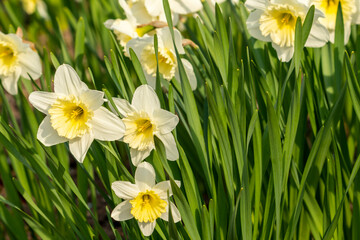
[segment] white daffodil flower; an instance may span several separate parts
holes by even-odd
[[[166,18],[161,4],[161,9],[158,5],[157,7],[159,7],[158,12],[157,14],[151,14],[148,10],[145,4],[145,0],[119,0],[119,4],[123,9],[125,13],[127,20],[128,20],[139,25],[149,23],[153,21],[166,21]],[[155,1],[154,4],[155,6]]]
[[[155,147],[154,136],[158,137],[164,145],[167,159],[170,160],[177,160],[179,155],[174,137],[171,132],[176,126],[179,120],[177,116],[165,110],[161,109],[159,100],[153,89],[147,85],[142,85],[135,90],[131,104],[123,99],[113,98],[115,104],[119,112],[123,117],[123,121],[125,125],[125,132],[123,140],[124,142],[129,144],[132,163],[136,166],[143,160],[150,155],[150,153]]]
[[[112,218],[117,221],[123,221],[135,218],[138,222],[139,228],[145,236],[150,236],[153,232],[156,225],[156,219],[160,218],[168,222],[169,214],[169,204],[170,202],[172,216],[175,223],[181,220],[181,216],[177,208],[173,203],[168,201],[167,191],[171,197],[172,193],[170,181],[164,181],[155,185],[155,171],[152,165],[146,162],[142,162],[137,168],[135,174],[135,184],[127,181],[117,181],[112,183],[112,189],[118,197],[125,200],[115,207],[111,214]],[[176,184],[180,187],[180,181],[175,181]]]
[[[270,1],[266,0],[247,0],[245,4],[248,9],[254,11],[251,11],[246,23],[249,32],[251,36],[262,41],[271,42],[277,53],[279,59],[284,62],[290,61],[294,54],[295,30],[297,18],[300,17],[303,22],[309,9],[309,5],[303,1],[299,0],[274,0]],[[305,45],[307,47],[323,47],[329,40],[329,34],[326,28],[319,22],[319,18],[324,17],[324,15],[320,10],[315,9],[314,21],[308,38]]]
[[[146,24],[152,21],[165,21],[166,23],[166,18],[165,14],[162,0],[119,0],[120,5],[124,9],[126,16],[132,15],[136,19],[139,24]],[[178,15],[184,15],[197,12],[202,9],[202,5],[201,0],[169,0],[170,9],[172,13],[173,21],[174,25],[176,25],[178,21]]]
[[[26,13],[30,15],[34,13],[37,10],[41,17],[46,18],[48,18],[49,17],[47,12],[47,8],[45,2],[41,0],[22,0],[23,6],[24,9]]]
[[[158,42],[158,51],[159,71],[163,78],[169,81],[175,77],[178,81],[180,78],[178,64],[172,39],[169,28],[165,27],[157,30]],[[156,84],[156,75],[157,65],[154,44],[154,36],[147,36],[147,37],[132,39],[127,44],[127,52],[130,56],[129,49],[133,49],[143,67],[148,84],[154,88]],[[187,59],[181,59],[191,86],[192,90],[195,90],[197,86],[197,82],[192,65]],[[174,40],[179,54],[186,54],[182,45],[182,38],[181,34],[178,30],[174,29]]]
[[[35,91],[30,94],[29,101],[33,106],[46,115],[39,127],[37,135],[38,140],[46,146],[50,146],[69,141],[69,145],[70,151],[79,162],[83,162],[86,154],[90,146],[94,139],[105,141],[112,141],[117,140],[123,137],[125,130],[125,126],[121,120],[114,114],[102,106],[104,102],[104,93],[100,91],[90,90],[85,83],[82,82],[73,68],[63,63],[56,71],[54,79],[54,92]]]
[[[344,42],[346,45],[350,37],[351,29],[351,25],[352,23],[356,24],[360,24],[360,0],[340,0],[342,1],[336,0],[310,0],[310,4],[315,6],[319,9],[325,14],[325,18],[320,18],[319,20],[328,30],[330,34],[330,41],[334,43],[335,34],[335,30],[337,11],[339,2],[341,2],[342,11],[344,23]]]
[[[26,79],[30,79],[29,74],[34,80],[40,77],[42,73],[42,69],[41,62],[39,56],[37,52],[31,48],[30,44],[24,42],[19,35],[13,34],[5,34],[0,31],[0,77],[3,86],[9,94],[16,95],[18,92],[17,83],[20,77],[20,76]]]
[[[107,20],[104,24],[106,28],[113,31],[122,46],[126,49],[126,43],[133,38],[140,37],[137,31],[137,26],[140,24],[144,24],[156,20],[156,19],[149,15],[146,11],[145,7],[140,0],[135,2],[129,1],[129,5],[125,0],[119,0],[119,4],[123,9],[127,19],[121,20],[123,19],[111,19]]]

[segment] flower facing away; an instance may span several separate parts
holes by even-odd
[[[167,193],[169,190],[169,196],[172,196],[171,186],[169,181],[164,181],[155,185],[155,171],[151,164],[144,162],[137,167],[135,174],[135,184],[125,181],[117,181],[112,183],[112,189],[118,197],[125,200],[115,207],[110,216],[117,221],[123,221],[134,218],[138,221],[138,224],[142,232],[146,236],[150,236],[152,233],[156,225],[156,219],[160,218],[168,222],[169,214],[169,203],[171,206],[171,213],[175,223],[181,220],[180,214],[177,208],[173,203],[168,201],[168,197]],[[180,186],[180,181],[175,181],[178,186]]]
[[[120,5],[124,10],[129,19],[129,11],[132,16],[136,18],[137,22],[140,24],[144,24],[148,23],[152,21],[166,21],[166,19],[162,0],[119,0]],[[170,9],[172,14],[174,25],[178,22],[178,15],[181,14],[181,15],[193,13],[200,11],[202,8],[202,4],[200,0],[169,0]]]
[[[82,82],[73,68],[63,63],[56,71],[54,79],[54,92],[35,91],[30,94],[29,99],[32,105],[40,111],[46,114],[46,116],[39,127],[37,135],[38,140],[46,146],[50,146],[69,141],[69,145],[70,151],[79,162],[83,162],[86,154],[90,146],[94,139],[105,141],[111,141],[120,139],[124,135],[125,127],[122,121],[114,114],[102,106],[104,102],[104,93],[100,91],[90,90],[85,83]]]
[[[123,99],[113,98],[115,104],[119,112],[124,118],[122,119],[126,127],[123,141],[129,144],[132,163],[136,166],[143,160],[150,155],[150,153],[155,147],[154,136],[158,137],[164,145],[167,159],[172,160],[177,160],[179,155],[174,137],[171,132],[176,126],[179,120],[177,116],[165,110],[161,109],[159,100],[153,89],[147,85],[142,85],[135,90],[131,104]]]
[[[40,77],[42,73],[42,69],[41,62],[39,56],[37,52],[31,48],[30,44],[24,42],[19,35],[13,34],[4,34],[0,31],[0,77],[3,86],[9,94],[16,95],[18,92],[17,83],[20,77],[20,76],[27,79],[30,79],[29,74],[34,80]]]
[[[246,23],[249,32],[251,36],[257,39],[268,42],[272,42],[272,45],[276,51],[279,59],[282,61],[287,62],[292,58],[294,53],[295,33],[296,21],[299,16],[303,23],[310,7],[300,0],[289,0],[291,1],[279,0],[270,1],[264,0],[247,0],[245,4],[248,9],[254,11],[251,11]],[[314,21],[308,38],[305,45],[307,47],[321,47],[329,41],[329,34],[326,28],[319,22],[319,18],[324,17],[323,13],[317,9],[315,9]]]
[[[351,30],[351,23],[360,24],[360,0],[311,0],[310,3],[314,5],[319,9],[325,14],[325,18],[318,19],[328,30],[330,34],[330,41],[334,43],[335,33],[335,28],[336,20],[338,5],[341,2],[342,11],[344,23],[344,37],[345,45],[348,41],[350,36]]]
[[[164,79],[169,81],[173,78],[180,79],[178,65],[175,50],[169,28],[165,26],[165,28],[158,29],[157,33],[158,39],[158,53],[159,71],[162,75]],[[130,56],[130,48],[132,48],[136,54],[143,67],[148,84],[154,88],[156,84],[156,76],[157,64],[154,43],[154,37],[150,36],[133,39],[127,43],[127,52]],[[192,90],[196,90],[197,83],[193,68],[190,62],[185,59],[181,59],[191,86]],[[174,29],[174,38],[177,50],[178,50],[179,54],[186,54],[182,45],[182,36],[178,30]]]
[[[137,2],[128,1],[128,3],[124,0],[119,0],[120,5],[124,11],[127,18],[123,20],[121,19],[111,19],[107,20],[104,24],[106,28],[113,31],[122,46],[126,49],[126,43],[132,39],[132,38],[141,37],[137,31],[137,25],[142,24],[148,23],[157,19],[147,14],[144,4],[140,1],[135,1]]]

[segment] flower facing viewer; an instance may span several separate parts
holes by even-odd
[[[343,18],[344,22],[344,43],[346,44],[349,39],[351,31],[351,25],[352,23],[356,24],[360,24],[360,0],[311,0],[309,4],[313,4],[325,14],[325,18],[320,18],[320,22],[327,28],[330,34],[330,41],[334,43],[335,33],[335,28],[337,12],[339,2],[341,2]]]
[[[104,92],[89,89],[86,84],[81,81],[75,71],[71,66],[64,64],[59,67],[56,71],[54,79],[54,92],[35,91],[30,94],[29,99],[32,105],[40,111],[47,115],[40,125],[38,131],[37,136],[38,140],[46,146],[50,146],[69,141],[69,145],[70,151],[79,162],[83,162],[86,154],[90,146],[94,139],[106,141],[111,141],[119,139],[123,136],[125,127],[122,121],[114,114],[102,106],[104,99]]]
[[[119,112],[124,118],[122,119],[125,125],[125,132],[123,140],[124,142],[129,144],[132,163],[136,166],[143,160],[150,155],[150,152],[155,148],[154,137],[155,136],[161,140],[165,147],[167,160],[178,160],[179,155],[174,137],[171,132],[176,126],[179,120],[177,116],[165,110],[161,109],[159,100],[153,89],[147,85],[142,85],[135,90],[131,104],[123,99],[113,98],[115,104]]]
[[[163,78],[169,81],[174,77],[178,80],[180,79],[177,59],[172,39],[169,28],[165,26],[165,28],[158,29],[157,33],[158,39],[158,53],[159,71]],[[137,38],[130,40],[127,44],[127,51],[130,56],[130,48],[132,48],[136,54],[143,67],[148,84],[154,88],[156,84],[156,71],[157,65],[154,44],[154,36],[148,36],[141,38]],[[185,59],[181,59],[183,65],[190,83],[192,90],[196,90],[197,83],[193,68],[190,62]],[[178,30],[174,29],[174,41],[179,54],[186,54],[182,45],[182,38],[181,34]]]
[[[155,185],[155,171],[151,164],[144,162],[137,167],[135,174],[135,184],[125,181],[117,181],[112,183],[112,189],[118,197],[125,200],[115,207],[110,216],[117,221],[123,221],[134,218],[138,221],[139,228],[145,236],[150,236],[152,233],[156,225],[156,219],[160,218],[168,222],[169,214],[169,204],[171,204],[171,212],[175,223],[181,220],[180,214],[177,208],[173,203],[168,201],[167,191],[169,191],[169,196],[172,196],[171,186],[169,181],[164,181]],[[178,186],[180,186],[180,181],[175,181]]]
[[[247,8],[251,11],[246,23],[249,32],[251,36],[262,41],[271,42],[273,47],[276,51],[279,59],[284,62],[288,62],[293,57],[295,40],[295,30],[297,18],[299,17],[303,23],[310,7],[303,1],[299,0],[292,0],[288,1],[284,0],[275,0],[271,1],[263,0],[247,0],[245,4]],[[317,9],[315,9],[314,21],[308,38],[305,45],[307,47],[321,47],[329,41],[329,34],[326,28],[319,22],[319,18],[324,17],[323,13]]]
[[[39,56],[37,52],[31,48],[30,44],[24,42],[19,35],[15,34],[4,34],[0,31],[0,77],[3,86],[9,94],[16,95],[18,92],[17,83],[20,77],[20,76],[27,79],[30,79],[29,74],[34,80],[40,77],[42,73],[42,68]]]

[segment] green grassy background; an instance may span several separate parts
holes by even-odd
[[[181,120],[174,133],[180,155],[176,162],[167,162],[161,141],[156,141],[157,147],[147,160],[156,168],[157,182],[169,179],[182,180],[181,188],[174,187],[174,200],[182,216],[182,222],[176,223],[158,220],[152,239],[360,239],[360,177],[357,173],[360,166],[358,146],[360,138],[360,27],[353,26],[349,43],[344,48],[341,13],[338,17],[335,43],[326,45],[320,49],[303,49],[312,21],[312,10],[303,26],[298,22],[296,33],[295,54],[291,63],[280,63],[271,45],[251,38],[246,28],[247,11],[242,2],[236,7],[229,1],[214,8],[204,1],[204,9],[195,17],[188,16],[181,25],[182,34],[196,43],[198,47],[185,47],[187,59],[193,64],[198,83],[197,91],[192,92],[181,65],[181,83],[173,80],[167,89],[156,88],[162,107],[178,115]],[[71,0],[46,0],[50,18],[45,20],[36,13],[30,16],[25,14],[19,0],[5,0],[0,2],[0,30],[5,33],[12,32],[19,26],[24,30],[24,38],[34,42],[42,60],[44,73],[39,82],[20,81],[19,86],[21,90],[17,96],[8,95],[0,86],[0,239],[143,239],[135,219],[124,222],[112,222],[110,211],[121,201],[111,189],[111,183],[118,180],[132,181],[135,169],[131,164],[128,146],[121,142],[93,142],[83,165],[78,163],[69,154],[67,143],[47,148],[36,140],[37,129],[44,116],[28,103],[27,96],[33,90],[51,91],[54,72],[58,64],[67,63],[74,67],[82,79],[91,88],[105,91],[107,96],[118,97],[130,100],[135,89],[145,81],[139,61],[125,57],[113,34],[104,27],[103,23],[106,19],[123,17],[123,13],[116,0],[85,0],[78,2]]]

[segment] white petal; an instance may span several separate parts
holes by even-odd
[[[351,22],[347,22],[344,27],[344,44],[346,45],[348,42],[350,38],[351,30]]]
[[[355,11],[352,17],[353,18],[352,21],[353,24],[360,24],[360,2],[359,0],[355,0],[356,12]]]
[[[306,42],[305,46],[308,47],[321,47],[325,45],[330,39],[329,33],[325,26],[316,21],[313,25],[309,36]]]
[[[42,1],[37,1],[37,9],[40,16],[45,19],[49,19],[49,16],[47,10],[46,4]]]
[[[20,68],[16,68],[14,72],[11,74],[7,76],[0,76],[1,78],[2,84],[5,90],[12,95],[16,95],[18,92],[18,88],[17,84],[21,73],[21,69]]]
[[[247,28],[250,35],[255,38],[262,41],[270,42],[271,40],[270,36],[265,36],[261,33],[260,28],[260,18],[263,13],[263,11],[261,10],[256,10],[252,12],[251,11],[246,22],[246,24]]]
[[[169,191],[169,197],[173,195],[173,193],[171,187],[170,181],[163,181],[155,185],[152,189],[156,194],[158,194],[161,199],[167,199],[167,191]],[[181,186],[181,182],[176,180],[175,181],[179,188]]]
[[[152,36],[145,36],[141,38],[134,38],[127,42],[126,47],[126,51],[129,56],[130,56],[130,47],[134,51],[136,55],[140,62],[141,62],[141,58],[142,52],[145,47],[149,45],[153,45],[154,39]]]
[[[148,11],[145,6],[145,5],[144,1],[133,1],[133,3],[131,7],[131,16],[134,17],[135,20],[137,24],[146,24],[152,21],[153,21],[157,20],[157,16],[152,16]],[[129,16],[128,19],[130,19]]]
[[[95,139],[97,139],[103,141],[113,141],[122,138],[125,132],[125,126],[121,119],[107,109],[103,107],[100,107],[99,109],[94,112],[94,116],[91,120],[92,127],[92,131]]]
[[[197,87],[197,80],[194,72],[193,67],[189,61],[185,59],[181,59],[186,73],[192,90],[194,91]]]
[[[155,228],[156,224],[156,220],[153,222],[146,222],[148,223],[142,222],[138,222],[139,227],[142,232],[144,236],[150,236],[153,232]]]
[[[164,134],[156,134],[157,137],[161,140],[164,145],[166,151],[166,155],[167,159],[173,161],[178,159],[179,158],[179,154],[178,151],[174,137],[171,132],[170,133]]]
[[[94,139],[92,133],[86,133],[85,135],[80,138],[76,138],[69,141],[69,145],[70,151],[75,158],[75,159],[81,163],[83,162],[87,152],[90,146]]]
[[[60,66],[59,66],[55,73],[54,82],[54,89],[55,93],[61,93],[67,95],[71,95],[80,96],[82,92],[87,91],[88,89],[87,85],[81,81],[78,75],[74,69],[69,65],[65,64],[64,64]]]
[[[173,50],[174,48],[171,34],[168,26],[163,28],[159,29],[157,33],[159,38],[161,39],[163,43],[165,48]],[[181,54],[185,54],[185,51],[182,45],[182,37],[180,32],[176,29],[174,29],[174,39],[176,47],[180,55]],[[175,51],[174,52],[175,54]]]
[[[122,8],[124,11],[127,19],[133,23],[136,23],[136,21],[129,6],[126,2],[125,0],[119,0],[119,3]]]
[[[136,37],[138,37],[136,30],[136,24],[132,24],[129,20],[124,20],[118,19],[114,20],[110,19],[104,23],[105,27],[111,30],[115,30],[119,32],[127,35],[133,38]]]
[[[34,80],[39,78],[42,74],[42,68],[40,58],[37,52],[33,51],[30,47],[24,52],[20,53],[18,57],[20,66],[22,70],[21,75],[23,78],[30,79],[28,75],[29,74]]]
[[[171,211],[173,219],[175,223],[180,221],[181,220],[181,216],[179,211],[175,205],[171,202],[170,201],[171,207]],[[159,217],[162,219],[166,221],[170,220],[169,219],[169,204],[167,204],[166,208],[166,212],[165,212]],[[166,201],[169,203],[167,200]]]
[[[153,111],[160,108],[160,102],[154,90],[148,85],[142,85],[136,89],[133,96],[132,102],[132,106],[136,108],[136,109],[140,111],[142,110],[148,113],[151,118]]]
[[[136,149],[131,148],[130,150],[131,160],[134,166],[138,166],[140,162],[141,162],[148,157],[153,149],[153,148],[148,149],[143,151],[140,151]]]
[[[19,53],[22,52],[26,51],[29,47],[29,44],[24,43],[22,39],[18,35],[10,33],[11,34],[3,34],[0,37],[1,38],[6,42],[10,42],[14,44],[15,46],[15,48]]]
[[[166,134],[170,132],[175,128],[179,121],[179,117],[174,114],[168,111],[162,109],[158,109],[154,111],[153,116],[153,120],[155,123],[156,127],[161,134]]]
[[[279,45],[273,44],[272,45],[276,51],[278,56],[278,59],[283,62],[289,62],[292,58],[294,54],[294,47],[280,47]]]
[[[143,163],[139,164],[135,172],[135,182],[141,192],[152,188],[155,184],[155,171],[153,167],[150,163],[145,162],[141,162]]]
[[[200,0],[170,0],[169,2],[171,10],[172,11],[179,14],[187,14],[196,12],[201,10],[202,8],[202,4]]]
[[[137,185],[127,181],[117,181],[112,183],[111,187],[115,193],[119,198],[126,199],[133,199],[137,196],[140,191]]]
[[[117,221],[124,221],[133,218],[133,214],[132,216],[131,211],[132,206],[128,199],[126,200],[117,205],[112,212],[111,215],[112,218]]]
[[[130,113],[134,112],[135,110],[127,100],[118,98],[112,98],[112,101],[113,99],[115,106],[116,104],[117,109],[122,116],[123,117],[125,117]],[[111,104],[109,104],[111,109],[112,109],[115,114],[116,114],[116,112],[113,108]]]
[[[145,2],[144,3],[148,13],[153,16],[155,17],[159,16],[162,12],[164,8],[162,2],[162,0],[145,0]]]
[[[248,0],[245,2],[245,6],[250,10],[256,9],[265,10],[268,3],[267,4],[267,0]]]
[[[95,90],[86,90],[88,91],[84,91],[80,96],[80,100],[81,100],[85,103],[86,103],[89,109],[94,111],[101,107],[101,106],[104,102],[104,92]]]
[[[46,146],[50,146],[65,142],[69,141],[68,140],[68,139],[64,137],[60,137],[55,129],[51,126],[50,117],[48,116],[46,116],[43,120],[41,124],[39,126],[37,134],[37,138],[40,142]]]
[[[156,77],[154,76],[152,76],[145,71],[144,74],[148,85],[152,87],[154,90],[156,87]]]
[[[36,91],[34,92],[32,92],[29,96],[29,102],[37,109],[43,113],[47,114],[49,109],[54,102],[55,102],[58,97],[58,94],[52,92]]]

